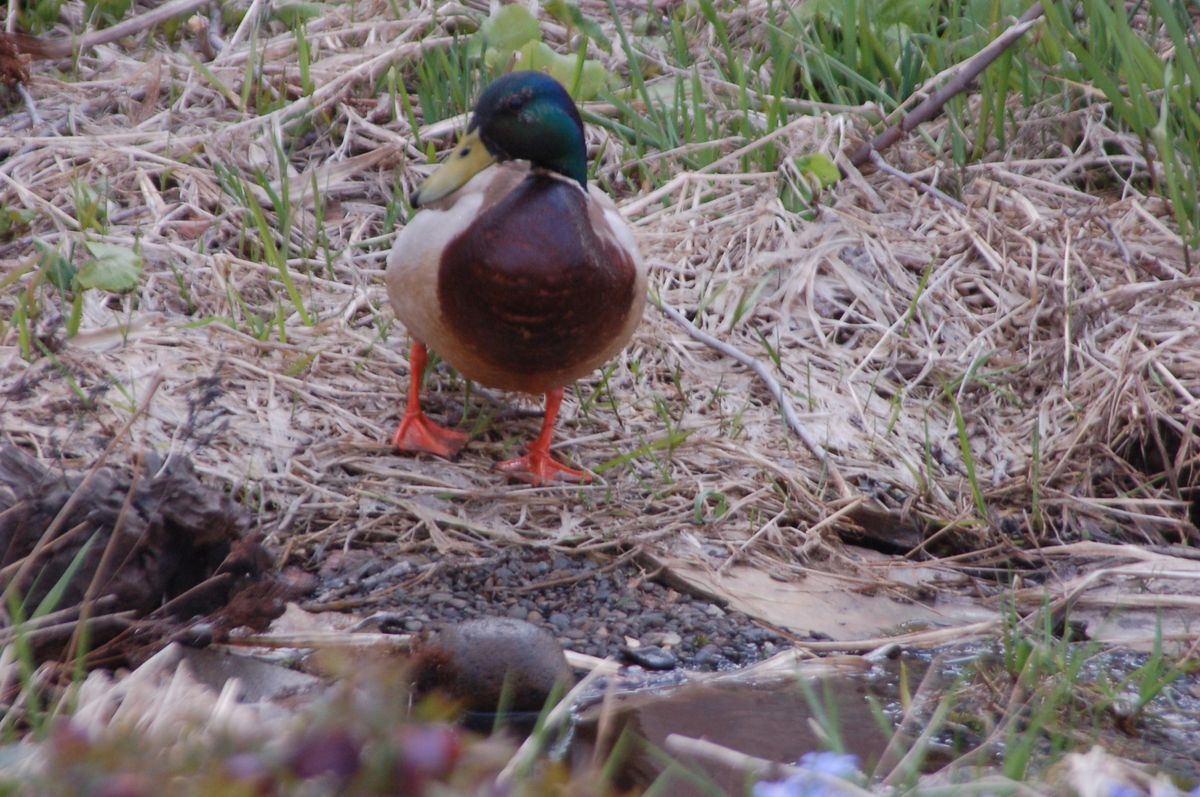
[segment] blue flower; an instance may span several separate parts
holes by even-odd
[[[1142,797],[1142,792],[1131,786],[1124,784],[1112,784],[1108,793],[1108,797]]]
[[[798,762],[798,766],[804,769],[844,779],[848,779],[860,774],[857,756],[830,752],[810,753],[803,754]]]
[[[827,780],[831,777],[846,780],[860,775],[857,756],[825,752],[815,753],[806,753],[796,765],[801,769],[785,780],[758,782],[753,787],[753,797],[850,797],[851,791]]]

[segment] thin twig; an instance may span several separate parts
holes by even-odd
[[[38,111],[34,100],[23,83],[17,82],[16,89],[23,101],[29,114],[32,128],[40,127],[43,123],[43,120]]]
[[[208,4],[212,0],[173,0],[140,15],[132,17],[110,27],[89,32],[77,39],[60,37],[45,39],[28,36],[14,36],[13,40],[18,50],[38,58],[52,59],[69,57],[144,31],[176,17],[190,13]]]
[[[944,193],[939,189],[891,166],[875,150],[871,150],[870,157],[872,164],[882,171],[901,180],[916,189],[933,196],[961,212],[967,212],[966,205]]]
[[[939,115],[949,100],[966,90],[983,71],[1006,51],[1034,25],[1044,12],[1042,3],[1035,3],[1016,23],[974,56],[962,64],[957,71],[943,87],[931,95],[898,123],[863,145],[849,157],[850,165],[858,169],[870,159],[871,153],[886,150],[915,128]]]
[[[699,329],[680,312],[660,298],[652,298],[662,311],[669,317],[684,328],[691,337],[742,364],[754,372],[765,385],[780,407],[788,426],[817,459],[828,472],[840,496],[844,498],[852,498],[853,494],[844,481],[826,449],[805,429],[783,388],[762,363]]]

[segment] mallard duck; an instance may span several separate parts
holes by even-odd
[[[646,273],[632,234],[610,198],[588,183],[583,120],[567,91],[551,77],[535,72],[514,72],[493,81],[480,95],[464,138],[412,197],[412,206],[422,208],[398,235],[387,261],[386,283],[395,314],[411,334],[410,386],[405,413],[392,442],[397,449],[454,458],[467,441],[467,434],[438,426],[422,412],[419,396],[430,347],[463,375],[483,385],[501,390],[545,395],[545,413],[541,431],[524,456],[497,464],[508,475],[533,484],[587,480],[589,475],[554,460],[549,451],[564,386],[596,369],[624,348],[640,320],[645,302]]]

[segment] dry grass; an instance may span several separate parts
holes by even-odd
[[[589,132],[652,268],[653,292],[716,338],[766,366],[786,389],[804,427],[830,452],[830,470],[790,433],[764,383],[651,306],[633,342],[606,377],[584,381],[564,405],[558,440],[565,457],[602,473],[596,484],[578,489],[508,486],[489,466],[536,434],[538,406],[473,390],[443,373],[430,381],[429,407],[435,416],[491,420],[458,463],[395,455],[387,445],[406,387],[406,337],[392,319],[381,282],[388,202],[421,180],[425,159],[410,130],[369,87],[393,64],[404,74],[425,51],[448,45],[448,7],[410,9],[398,21],[383,0],[330,7],[309,24],[314,93],[268,115],[240,108],[251,36],[226,31],[227,49],[208,62],[190,34],[175,47],[133,39],[97,47],[71,63],[35,62],[29,91],[42,122],[32,126],[26,105],[12,104],[0,124],[0,206],[35,211],[31,230],[0,246],[0,308],[9,320],[32,277],[34,238],[64,251],[83,240],[72,185],[108,186],[110,225],[85,237],[140,247],[146,272],[135,296],[87,295],[80,335],[66,340],[51,289],[44,286],[36,333],[52,354],[22,359],[14,325],[0,332],[0,438],[77,468],[92,463],[158,378],[162,384],[113,457],[146,448],[189,456],[207,479],[245,497],[263,530],[288,556],[313,559],[330,547],[391,543],[387,550],[467,550],[515,544],[597,550],[642,544],[690,557],[806,564],[820,559],[835,525],[808,529],[850,501],[862,499],[935,530],[930,550],[944,554],[985,551],[956,564],[1002,562],[1013,549],[1088,540],[1194,545],[1200,394],[1200,277],[1185,275],[1182,247],[1164,206],[1127,179],[1145,168],[1131,146],[1120,157],[1098,111],[1031,120],[1004,157],[959,171],[929,159],[918,140],[887,154],[890,163],[962,200],[965,212],[882,172],[852,175],[826,194],[813,221],[785,210],[778,196],[785,171],[741,174],[734,156],[702,174],[678,171],[680,152],[663,152],[660,163],[675,176],[656,192],[628,184],[627,149],[601,129]],[[293,245],[327,237],[332,259],[292,259],[288,265],[315,323],[308,326],[291,305],[276,268],[243,256],[258,235],[249,213],[220,187],[217,168],[290,186]],[[797,117],[770,138],[785,153],[840,155],[866,132],[851,115]],[[270,90],[301,97],[294,36],[277,25],[262,29]],[[251,314],[276,325],[262,341],[246,331]],[[1083,175],[1110,182],[1104,192],[1077,188]],[[969,476],[971,468],[990,517],[981,519]],[[971,453],[965,458],[953,406],[958,405]],[[268,191],[254,189],[270,220],[277,220]],[[284,174],[275,153],[276,141],[292,152]],[[315,180],[324,199],[320,222],[310,190]],[[725,141],[729,153],[766,144]],[[220,87],[194,67],[202,61]]]

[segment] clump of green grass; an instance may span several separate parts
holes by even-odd
[[[1009,610],[997,640],[947,647],[924,666],[912,667],[902,658],[897,669],[884,664],[888,679],[895,679],[896,703],[884,706],[875,695],[867,697],[880,732],[890,741],[876,760],[857,761],[866,774],[858,777],[866,792],[918,795],[971,794],[1041,794],[1044,780],[1067,755],[1086,752],[1098,746],[1138,758],[1137,737],[1156,721],[1157,712],[1171,709],[1163,693],[1174,681],[1197,668],[1193,662],[1176,661],[1164,652],[1161,637],[1150,653],[1139,657],[1105,650],[1100,644],[1078,639],[1073,630],[1051,606],[1023,616]],[[840,699],[832,679],[798,682],[824,745],[818,755],[845,756],[872,748],[870,727],[848,726],[839,715]],[[1161,739],[1141,742],[1141,757],[1150,764]],[[915,690],[910,682],[914,670],[923,673]],[[1184,733],[1175,742],[1186,746]]]
[[[1048,27],[1047,48],[1060,65],[1055,74],[1063,83],[1087,87],[1089,95],[1101,94],[1112,112],[1114,128],[1134,135],[1144,154],[1151,188],[1170,202],[1178,226],[1189,247],[1200,247],[1200,57],[1200,32],[1185,0],[1155,0],[1129,8],[1095,0],[1083,0],[1081,15],[1066,14],[1054,3],[1045,4]]]

